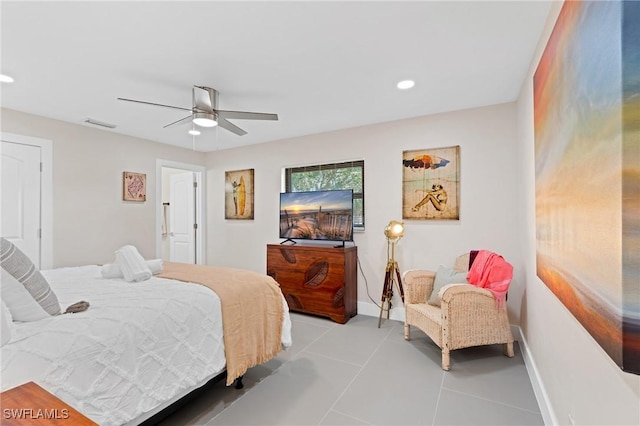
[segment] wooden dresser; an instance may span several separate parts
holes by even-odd
[[[357,246],[335,248],[324,246],[268,244],[267,249],[267,273],[279,283],[291,311],[296,311],[329,317],[336,322],[344,324],[353,316],[357,314]]]

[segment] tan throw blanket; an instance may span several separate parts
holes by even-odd
[[[159,277],[200,284],[212,289],[221,300],[223,329],[227,374],[227,385],[232,384],[235,379],[241,376],[251,367],[267,361],[277,355],[281,349],[281,339],[283,316],[284,315],[280,289],[278,283],[269,276],[246,270],[169,262],[164,262],[164,268]]]

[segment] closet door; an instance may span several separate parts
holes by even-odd
[[[29,257],[36,266],[40,267],[41,247],[41,226],[40,222],[41,210],[41,147],[2,141],[0,147],[0,163],[1,177],[0,181],[1,219],[0,231],[1,235],[11,241]]]
[[[194,205],[195,201],[194,194],[195,193],[193,172],[188,172],[170,175],[170,208],[169,219],[170,225],[169,229],[170,243],[170,260],[175,262],[188,263],[195,263],[195,230],[194,226],[195,220],[195,212]]]

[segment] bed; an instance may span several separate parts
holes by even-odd
[[[86,266],[40,271],[56,294],[62,309],[81,300],[90,302],[90,308],[83,312],[53,316],[32,322],[12,323],[11,340],[1,347],[1,387],[3,391],[30,381],[35,382],[100,425],[139,424],[210,380],[226,371],[230,361],[225,356],[225,340],[221,300],[215,292],[205,286],[191,283],[189,277],[182,280],[163,278],[157,275],[143,282],[127,282],[121,279],[106,279],[101,276],[101,266]],[[291,346],[291,323],[286,302],[280,292],[281,317],[280,349]],[[234,275],[241,270],[215,268],[218,277],[222,272]],[[251,365],[246,363],[228,379],[227,384]],[[233,330],[243,340],[249,340],[242,336],[243,330]],[[236,302],[241,307],[245,302]],[[245,271],[249,274],[263,275]]]

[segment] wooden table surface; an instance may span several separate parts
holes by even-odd
[[[23,426],[32,425],[89,426],[98,424],[89,419],[73,408],[35,383],[29,382],[19,386],[0,393],[0,404],[1,408],[0,421],[1,426]]]

